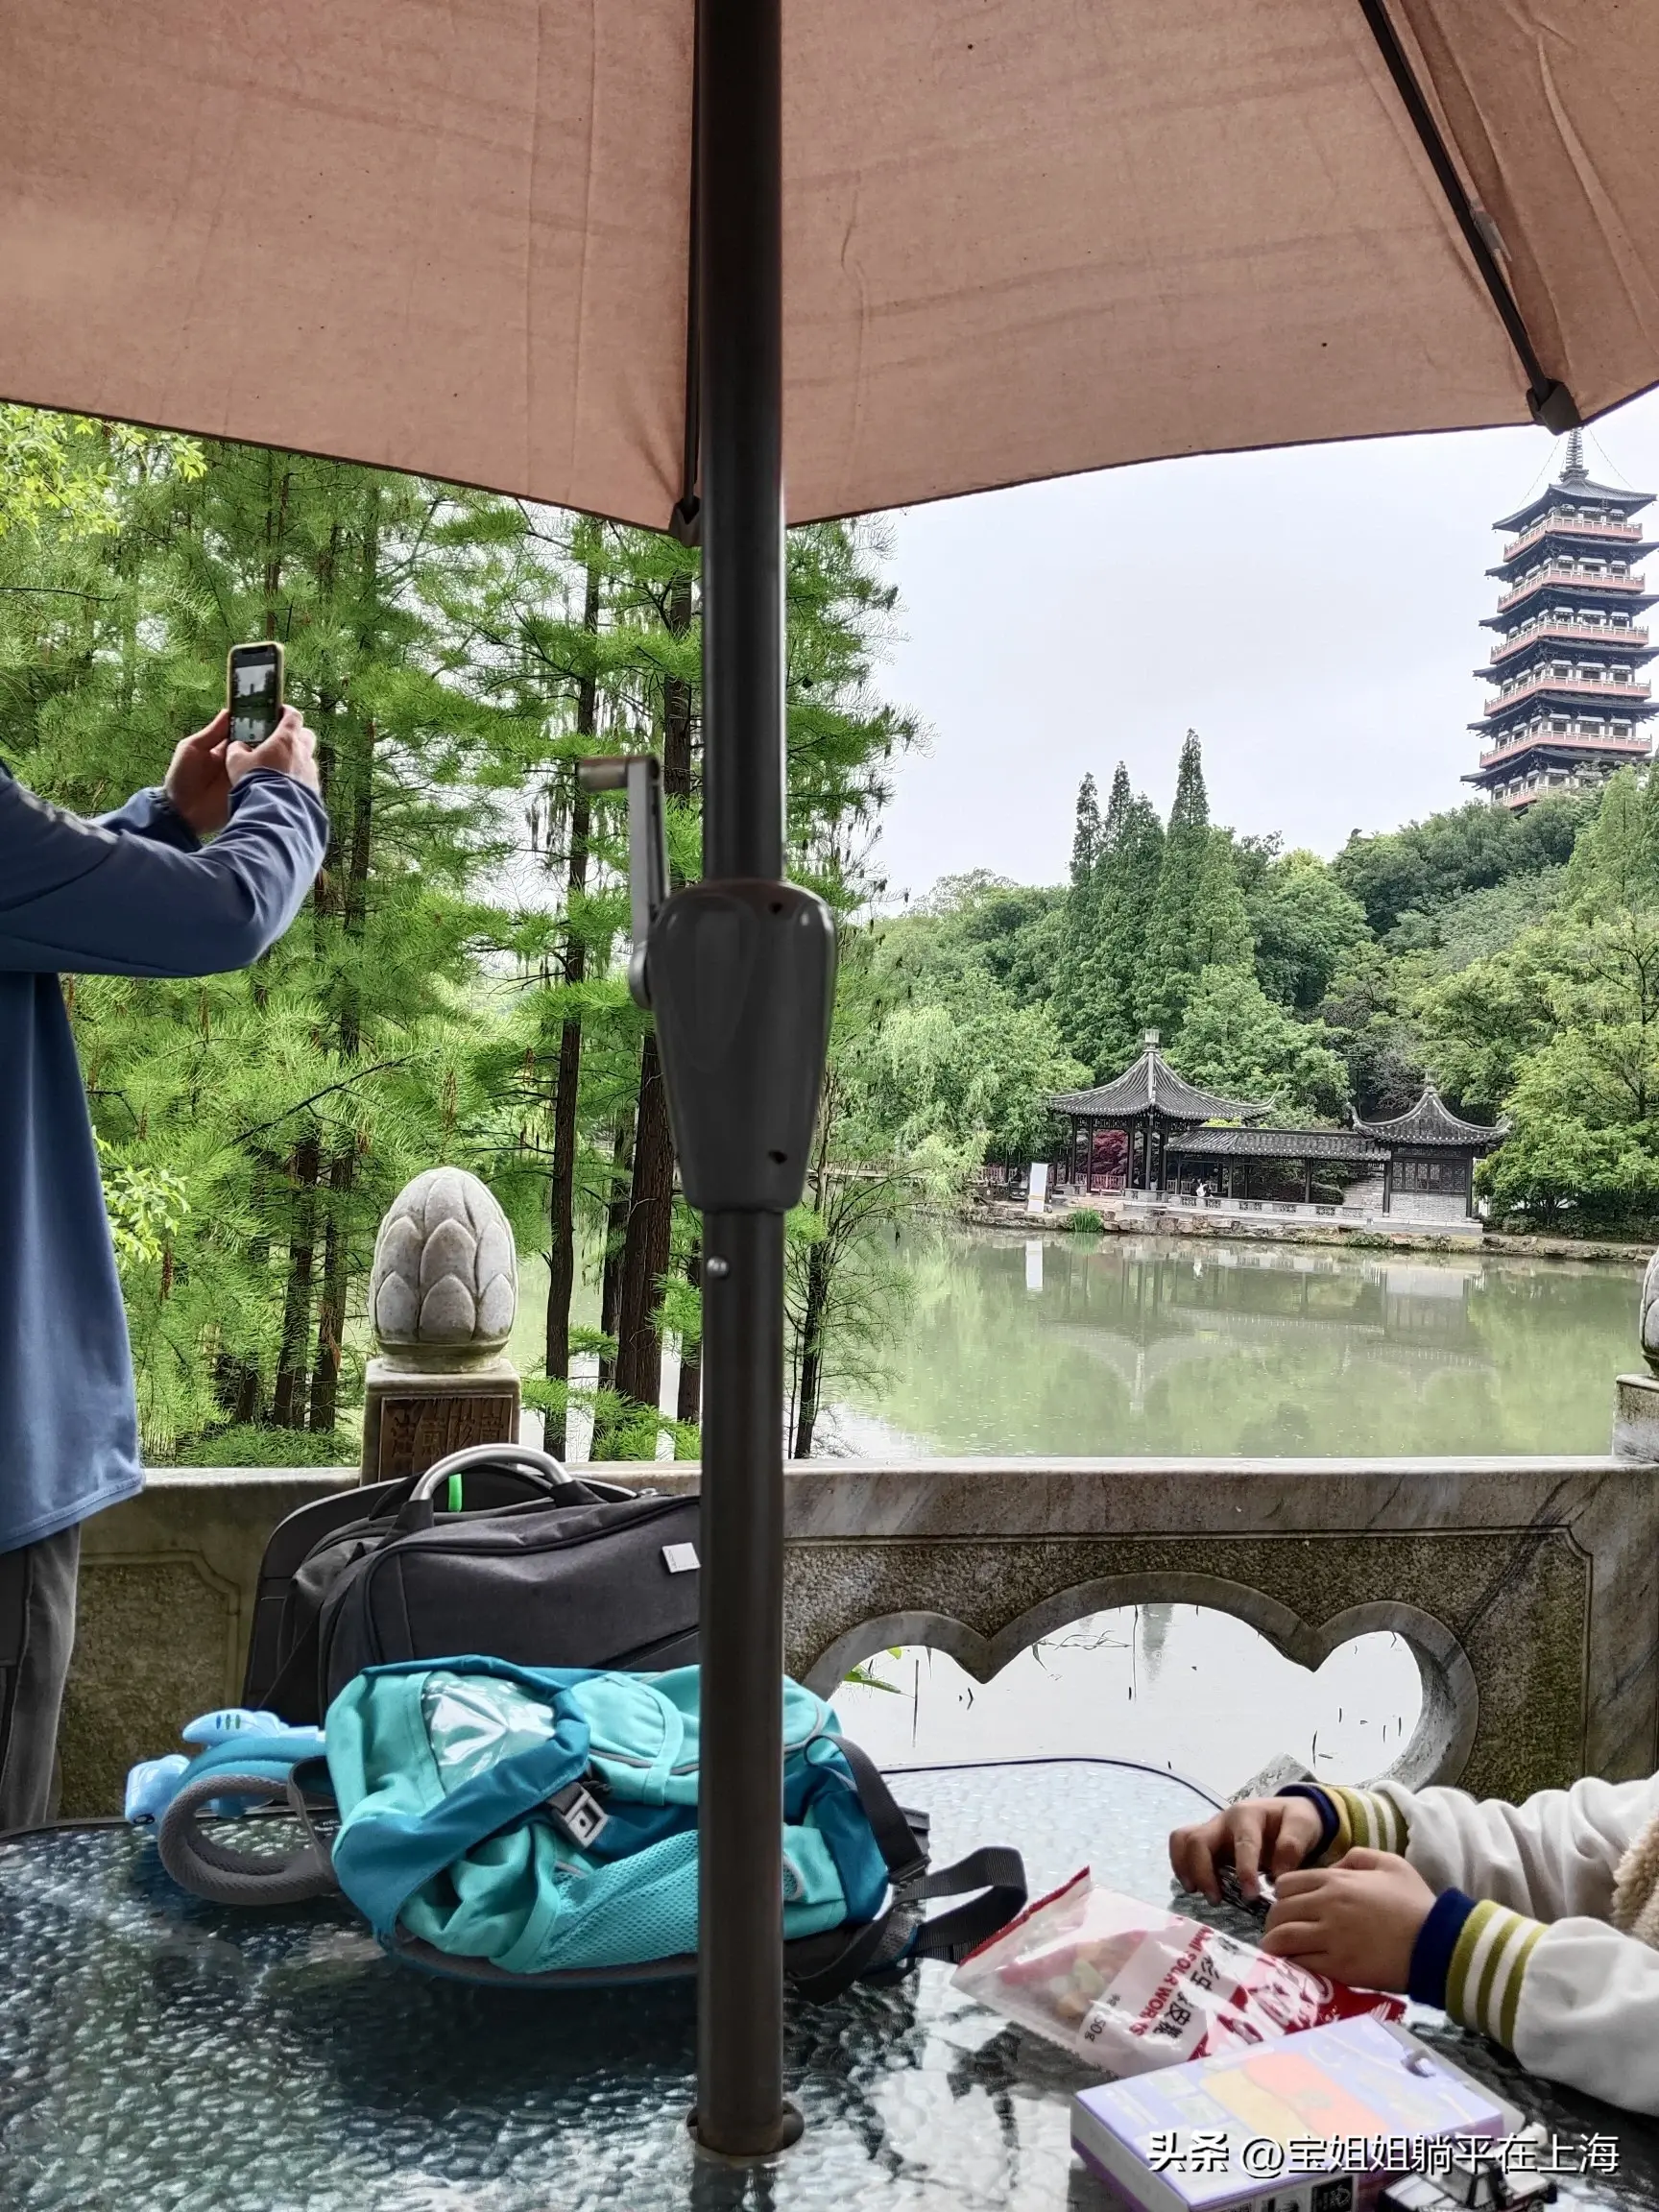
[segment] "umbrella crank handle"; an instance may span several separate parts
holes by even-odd
[[[578,781],[589,794],[626,790],[628,802],[628,837],[632,947],[628,967],[630,995],[641,1009],[650,1004],[646,974],[646,950],[652,925],[667,895],[668,876],[661,763],[653,754],[586,758],[577,763]]]

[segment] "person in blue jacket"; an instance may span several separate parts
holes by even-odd
[[[90,1515],[139,1491],[142,1481],[130,1347],[85,1094],[59,975],[65,971],[178,978],[249,967],[290,926],[320,867],[328,838],[309,732],[293,708],[258,750],[228,744],[227,713],[178,745],[164,782],[99,820],[84,820],[40,801],[0,768],[0,1832],[50,1817],[57,1728],[73,1639],[80,1526]]]

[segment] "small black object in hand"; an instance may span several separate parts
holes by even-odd
[[[1231,1866],[1218,1869],[1218,1880],[1223,1903],[1257,1919],[1264,1921],[1272,1908],[1274,1900],[1270,1888],[1262,1883],[1256,1897],[1245,1897],[1237,1873]]]

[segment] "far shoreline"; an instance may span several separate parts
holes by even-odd
[[[1644,1267],[1654,1251],[1651,1244],[1611,1239],[1507,1234],[1484,1229],[1439,1232],[1419,1225],[1383,1232],[1372,1225],[1351,1227],[1334,1222],[1281,1221],[1245,1215],[1202,1216],[1178,1208],[1145,1207],[1129,1215],[1112,1208],[1110,1198],[1102,1192],[1095,1201],[1051,1198],[1042,1214],[1030,1214],[1022,1202],[974,1197],[957,1211],[955,1217],[963,1226],[1063,1235],[1081,1244],[1091,1237],[1179,1237],[1211,1241],[1246,1241],[1355,1249],[1503,1255],[1568,1260],[1605,1265]],[[1098,1231],[1073,1231],[1068,1217],[1077,1212],[1095,1212],[1101,1223]]]

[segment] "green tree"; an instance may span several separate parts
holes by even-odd
[[[1319,1028],[1296,1020],[1263,993],[1252,973],[1236,966],[1210,966],[1199,975],[1189,998],[1181,1035],[1169,1051],[1171,1063],[1193,1082],[1233,1098],[1271,1102],[1280,1122],[1291,1122],[1309,1116],[1332,1121],[1339,1118],[1346,1102],[1347,1071],[1341,1056],[1323,1041]]]
[[[1580,828],[1596,811],[1595,796],[1561,793],[1546,798],[1520,816],[1479,801],[1390,832],[1368,836],[1354,832],[1332,865],[1339,883],[1363,906],[1370,926],[1380,937],[1391,930],[1410,909],[1428,912],[1465,892],[1485,888],[1516,876],[1567,862]]]
[[[1099,870],[1094,954],[1084,974],[1086,1021],[1080,1034],[1067,1040],[1098,1079],[1116,1071],[1137,1050],[1141,1026],[1138,1004],[1147,958],[1148,933],[1164,860],[1166,834],[1149,799],[1133,792],[1121,762],[1115,776],[1108,820],[1109,840]]]
[[[1341,1053],[1348,1071],[1348,1093],[1360,1117],[1378,1119],[1406,1112],[1421,1094],[1424,1070],[1422,1040],[1416,1018],[1416,990],[1423,965],[1420,958],[1410,963],[1392,957],[1385,948],[1367,938],[1342,957],[1318,1015],[1323,1041]]]
[[[1527,947],[1550,1018],[1550,1033],[1522,1059],[1506,1104],[1513,1125],[1508,1142],[1481,1166],[1480,1185],[1502,1213],[1518,1212],[1546,1221],[1564,1214],[1590,1229],[1646,1228],[1659,1200],[1659,913],[1649,908],[1584,919],[1571,933],[1552,934],[1549,947]]]
[[[1505,1112],[1514,1123],[1509,1140],[1481,1166],[1479,1183],[1499,1212],[1571,1227],[1632,1230],[1647,1226],[1659,1196],[1659,841],[1655,838],[1650,788],[1626,770],[1609,780],[1595,819],[1581,831],[1566,874],[1565,901],[1545,926],[1526,930],[1503,950],[1423,987],[1418,1007],[1431,1064],[1450,1091],[1489,1113]]]
[[[1254,946],[1243,897],[1232,860],[1229,838],[1211,828],[1198,737],[1190,731],[1182,748],[1174,801],[1164,845],[1156,888],[1146,925],[1143,963],[1139,975],[1139,1017],[1172,1038],[1178,1033],[1191,991],[1205,969],[1213,967],[1250,969]]]
[[[1644,783],[1632,767],[1617,772],[1604,785],[1595,819],[1585,827],[1573,851],[1567,872],[1567,898],[1581,912],[1604,914],[1649,905],[1659,899],[1659,781],[1649,772]]]
[[[1370,935],[1362,907],[1341,885],[1326,863],[1310,852],[1298,851],[1265,862],[1246,895],[1246,911],[1255,941],[1257,975],[1269,997],[1304,1015],[1310,1014],[1326,997],[1343,957]]]

